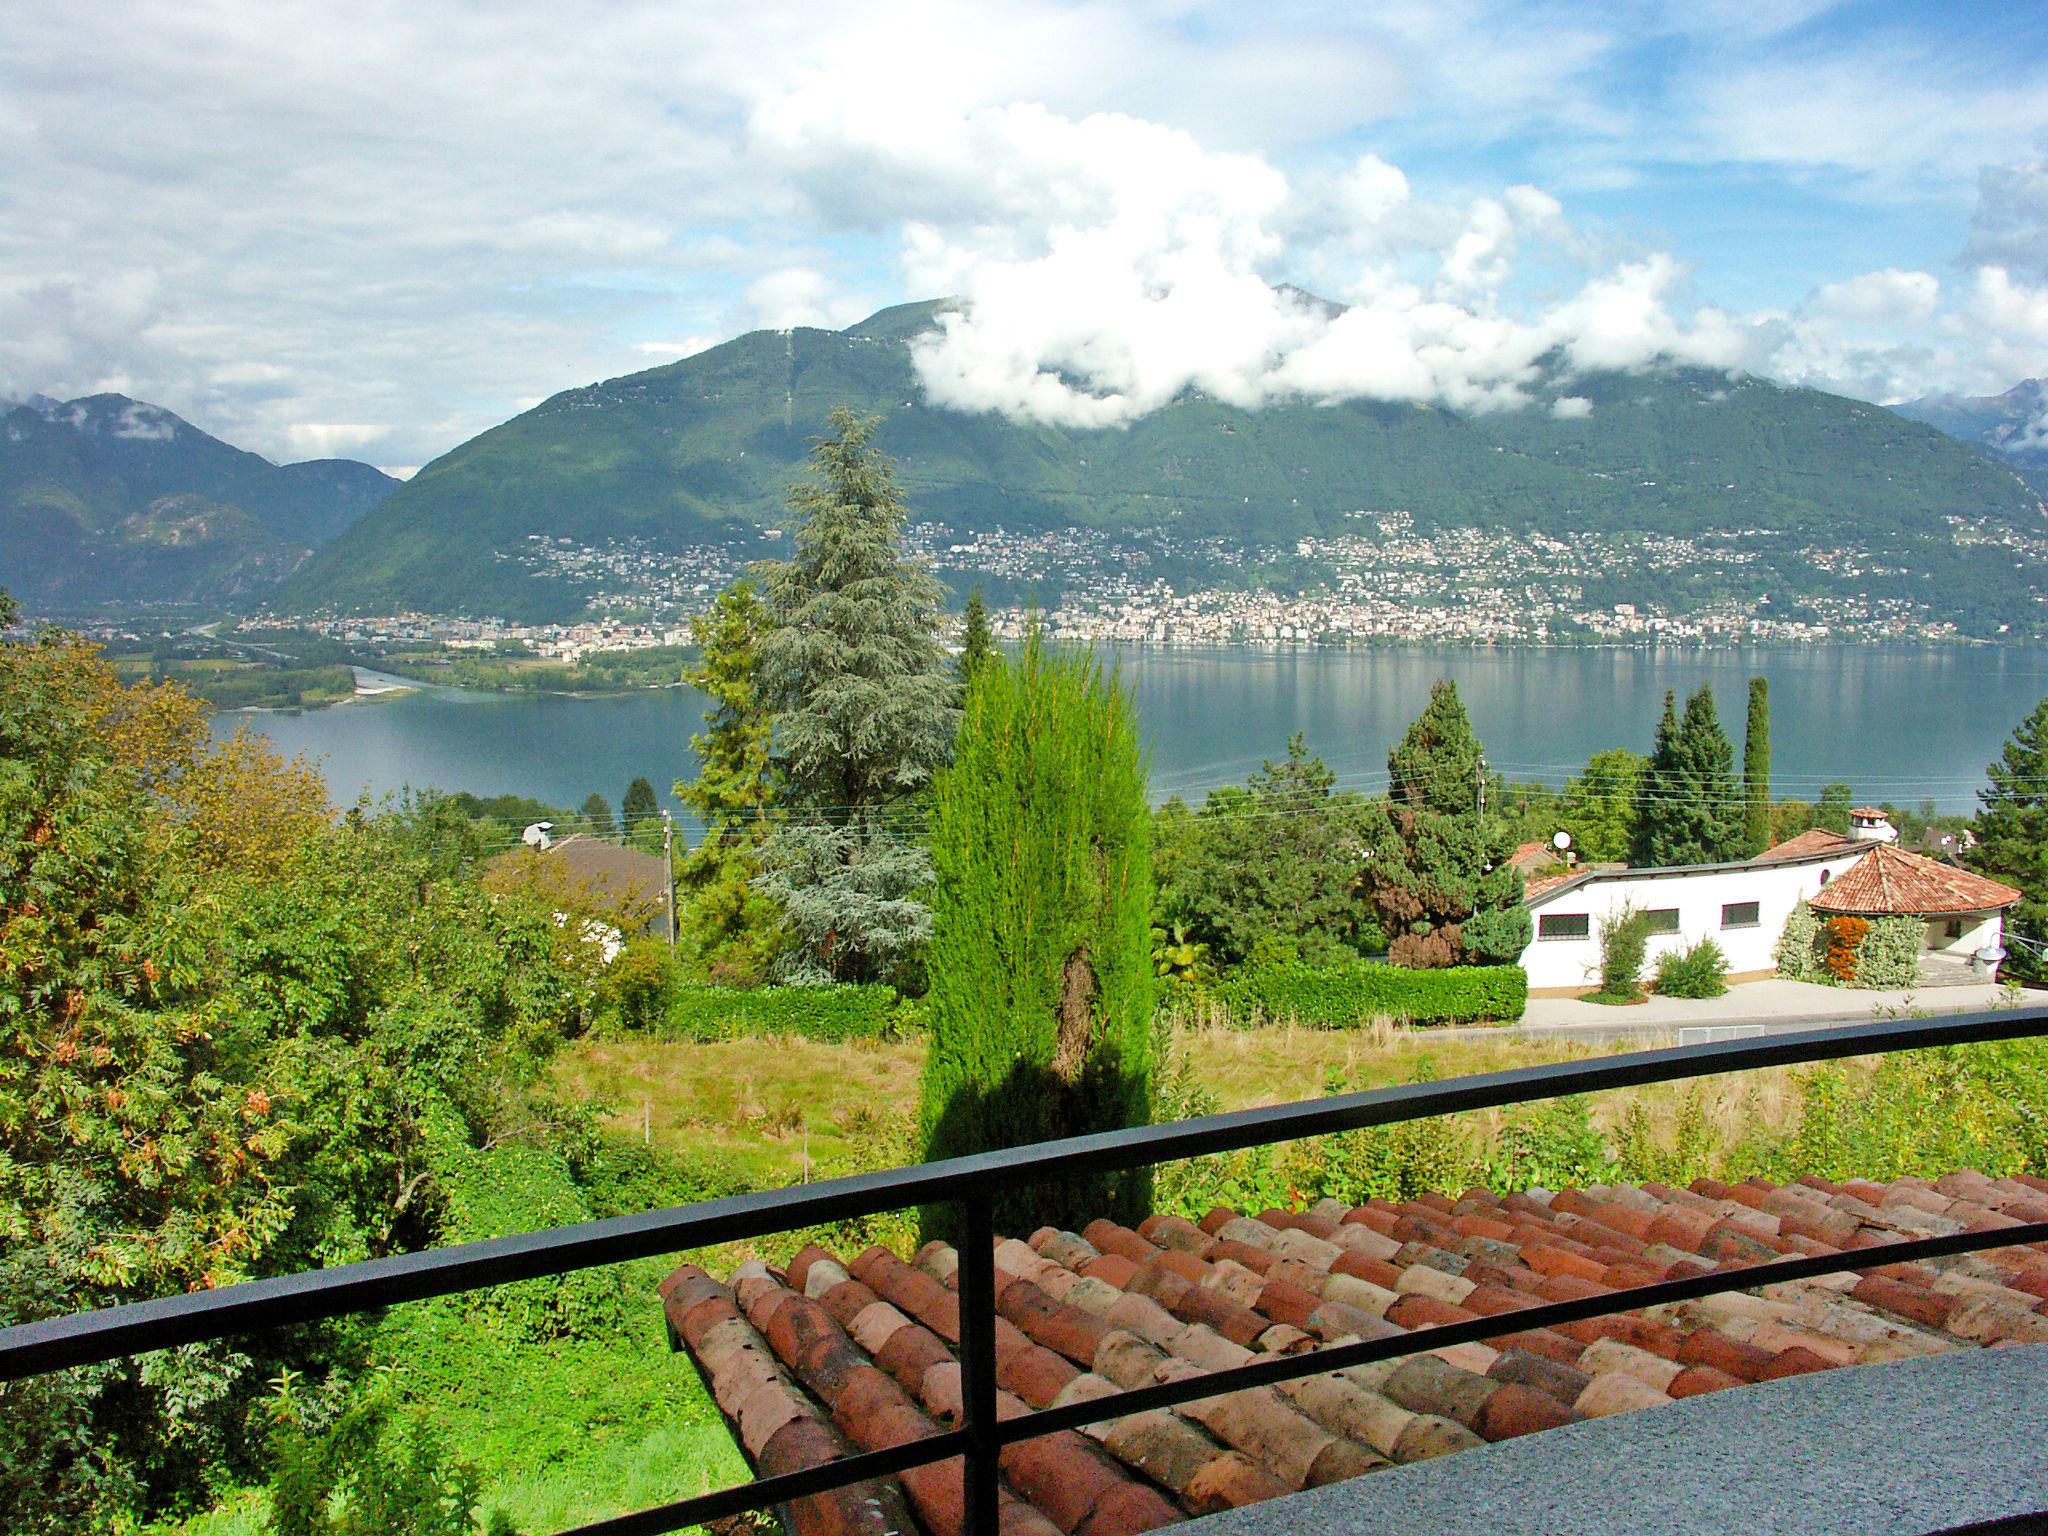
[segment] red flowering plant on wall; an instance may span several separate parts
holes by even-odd
[[[1836,916],[1826,922],[1826,950],[1823,963],[1828,974],[1838,982],[1847,983],[1855,981],[1857,971],[1858,954],[1869,929],[1868,921],[1856,916]]]

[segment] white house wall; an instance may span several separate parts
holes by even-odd
[[[1821,858],[1784,863],[1722,865],[1684,872],[1626,871],[1595,875],[1582,884],[1540,896],[1530,904],[1538,935],[1520,957],[1533,992],[1583,991],[1598,986],[1601,924],[1630,906],[1643,910],[1678,909],[1678,932],[1650,937],[1645,974],[1651,973],[1660,954],[1689,948],[1703,938],[1712,937],[1724,951],[1731,974],[1751,975],[1775,970],[1774,950],[1795,907],[1870,851],[1861,845]],[[1545,939],[1540,936],[1543,917],[1576,914],[1588,916],[1587,935],[1582,939]],[[1755,927],[1723,927],[1723,907],[1755,901],[1760,915]]]
[[[1974,956],[1979,949],[2002,947],[2002,911],[1989,911],[1960,914],[1961,937],[1952,940],[1947,937],[1948,918],[1929,918],[1927,925],[1926,948],[1931,951],[1966,959]]]

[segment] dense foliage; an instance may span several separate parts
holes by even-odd
[[[1732,773],[1733,749],[1719,723],[1711,687],[1704,685],[1687,699],[1682,718],[1677,712],[1673,695],[1667,694],[1652,753],[1639,781],[1631,862],[1651,868],[1732,861],[1746,854],[1745,801]]]
[[[900,971],[929,934],[929,913],[919,895],[931,872],[928,853],[904,825],[903,815],[945,761],[958,718],[957,683],[939,640],[943,587],[922,566],[905,561],[900,544],[908,516],[889,460],[872,446],[877,424],[837,410],[812,455],[813,479],[790,492],[792,556],[761,567],[768,628],[759,643],[760,684],[775,721],[777,758],[790,815],[780,820],[764,844],[762,888],[781,905],[796,943],[783,959],[792,978],[866,981]]]
[[[1156,816],[1156,868],[1162,925],[1183,930],[1184,941],[1204,946],[1210,959],[1226,964],[1244,961],[1260,940],[1290,943],[1303,958],[1320,964],[1348,953],[1381,951],[1387,941],[1365,891],[1368,808],[1360,797],[1335,790],[1335,776],[1297,733],[1288,740],[1286,758],[1266,761],[1243,785],[1212,790],[1194,813],[1175,797]]]
[[[122,689],[94,649],[49,632],[0,649],[0,1282],[0,1314],[9,1322],[376,1255],[429,1239],[448,1195],[444,1149],[477,1144],[545,1118],[531,1094],[540,1061],[582,1018],[592,960],[585,945],[534,906],[496,901],[458,875],[430,805],[330,821],[318,777],[243,737],[214,745],[194,704],[174,688]],[[261,1454],[258,1385],[287,1363],[323,1376],[346,1371],[359,1350],[359,1329],[324,1325],[245,1341],[193,1347],[0,1389],[9,1431],[0,1454],[0,1527],[68,1532],[204,1496],[206,1482],[255,1465]]]
[[[749,990],[687,984],[671,988],[655,1028],[663,1038],[705,1041],[761,1036],[792,1035],[825,1042],[881,1037],[902,1031],[912,1018],[895,988],[880,984],[851,984],[761,988]]]
[[[1727,959],[1717,942],[1712,937],[1703,937],[1688,948],[1668,950],[1659,956],[1654,973],[1654,990],[1661,995],[1685,999],[1703,999],[1721,996],[1728,991],[1726,979]]]
[[[921,1083],[919,1126],[925,1157],[934,1159],[1144,1123],[1149,1113],[1149,1048],[1153,1007],[1151,823],[1137,729],[1128,696],[1092,653],[1057,649],[1034,632],[1014,659],[990,658],[975,669],[952,763],[939,777],[932,807],[933,929],[928,961],[930,1046]],[[1148,1182],[1141,1174],[1119,1173],[1012,1191],[995,1210],[999,1229],[1084,1223],[1094,1214],[1141,1212]]]
[[[1600,983],[1596,999],[1612,1003],[1634,1003],[1642,998],[1642,977],[1649,937],[1649,920],[1645,912],[1625,906],[1602,919],[1599,925]]]
[[[1421,1025],[1481,1022],[1511,1022],[1521,1017],[1527,1004],[1528,976],[1519,965],[1478,966],[1417,970],[1356,959],[1322,966],[1293,960],[1247,965],[1229,973],[1212,990],[1238,1023],[1248,1025],[1263,1021],[1292,1022],[1313,1027],[1347,1028],[1382,1019]]]

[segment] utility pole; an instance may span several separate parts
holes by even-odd
[[[1475,772],[1476,809],[1478,819],[1483,820],[1485,809],[1486,787],[1488,773],[1487,761],[1482,754],[1477,760]]]
[[[661,813],[664,823],[664,861],[666,873],[665,890],[665,903],[668,944],[672,951],[676,944],[675,892],[673,866],[673,826],[671,813],[665,807]]]

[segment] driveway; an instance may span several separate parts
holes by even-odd
[[[1716,1033],[1681,1039],[1681,1044],[1729,1037],[1719,1031],[1736,1030],[1776,1033],[1830,1023],[1868,1022],[1879,1016],[1974,1012],[2011,1004],[2015,997],[2048,1002],[2048,996],[2025,993],[1996,984],[1948,985],[1918,990],[1861,990],[1774,978],[1735,985],[1719,999],[1689,1000],[1652,996],[1640,1005],[1616,1007],[1575,999],[1531,998],[1523,1020],[1510,1032],[1528,1038],[1564,1036],[1600,1040],[1648,1034],[1673,1035],[1697,1029]]]

